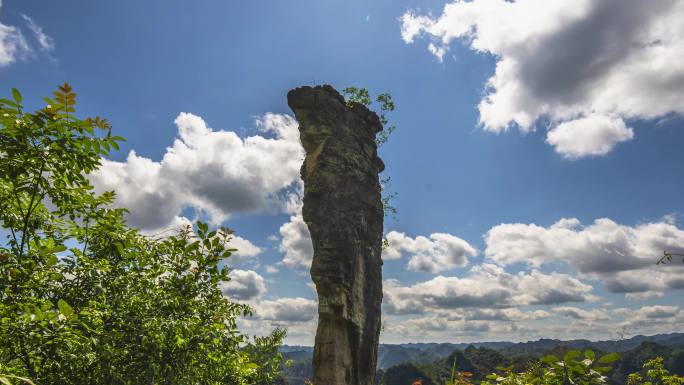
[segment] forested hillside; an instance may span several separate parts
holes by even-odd
[[[443,384],[449,380],[454,362],[457,371],[473,373],[472,380],[479,383],[489,374],[495,372],[501,367],[510,367],[516,372],[526,370],[530,364],[549,354],[561,357],[571,350],[591,349],[599,353],[617,352],[621,355],[613,365],[613,369],[608,375],[611,384],[626,384],[628,374],[640,371],[645,361],[658,357],[664,357],[666,367],[672,372],[680,375],[684,374],[684,332],[650,336],[637,336],[622,340],[603,341],[542,339],[523,343],[503,342],[487,342],[467,344],[439,343],[381,344],[378,353],[378,381],[384,377],[385,385],[406,385],[411,378],[424,377],[437,384]],[[289,384],[299,384],[312,375],[311,356],[313,348],[300,346],[284,346],[281,350],[284,356],[292,361],[292,366],[285,371],[284,376]]]

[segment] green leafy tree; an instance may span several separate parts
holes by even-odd
[[[668,365],[671,371],[680,376],[684,376],[684,348],[682,349],[678,349],[672,352],[668,361]]]
[[[505,365],[506,361],[503,355],[499,352],[495,350],[486,348],[486,347],[477,348],[471,345],[464,352],[465,357],[471,362],[474,368],[467,371],[472,371],[474,375],[474,380],[481,380],[485,375],[495,371],[497,367],[501,367]]]
[[[539,362],[532,364],[525,372],[517,373],[510,368],[498,368],[503,374],[490,374],[482,384],[486,385],[571,385],[598,385],[606,383],[608,379],[605,375],[612,369],[611,364],[619,359],[619,355],[615,353],[608,354],[598,358],[594,352],[590,350],[585,351],[571,350],[561,360],[553,355],[544,356]]]
[[[44,98],[46,106],[34,112],[24,112],[22,95],[15,89],[11,99],[0,99],[0,231],[5,237],[0,246],[0,383],[7,384],[22,380],[41,384],[268,384],[275,380],[283,360],[277,349],[285,334],[280,328],[267,337],[252,339],[237,330],[236,319],[251,312],[246,305],[231,302],[222,295],[221,285],[230,279],[229,271],[222,262],[236,250],[229,248],[232,231],[225,228],[210,230],[206,224],[198,223],[196,230],[188,227],[169,237],[157,238],[144,236],[124,222],[125,209],[113,208],[114,191],[96,195],[87,177],[123,138],[112,135],[108,122],[100,117],[80,119],[75,116],[76,93],[66,83],[55,92],[53,98]]]
[[[628,385],[680,385],[684,384],[684,378],[674,374],[670,374],[668,370],[664,366],[662,357],[657,357],[657,358],[647,361],[643,366],[646,371],[646,375],[645,379],[640,373],[633,373],[628,376]]]
[[[434,383],[430,377],[421,369],[412,363],[402,363],[387,369],[381,383],[387,385],[409,385],[417,383],[423,385],[434,385]]]

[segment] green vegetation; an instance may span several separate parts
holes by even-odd
[[[673,334],[666,339],[662,336],[657,338],[663,344],[648,340],[638,343],[643,337],[625,340],[592,342],[583,340],[564,341],[546,340],[515,344],[505,343],[492,343],[500,347],[466,346],[462,348],[449,348],[444,344],[429,344],[419,349],[414,346],[380,345],[380,368],[376,375],[377,384],[392,385],[412,385],[413,381],[422,381],[424,385],[428,383],[454,385],[480,384],[487,381],[493,385],[497,380],[487,376],[498,372],[497,378],[508,378],[515,375],[518,380],[531,373],[538,377],[542,375],[567,357],[574,366],[588,358],[593,362],[589,370],[606,371],[597,367],[610,367],[611,371],[600,374],[606,378],[596,376],[610,385],[626,385],[630,374],[637,373],[646,376],[645,363],[662,356],[664,367],[672,373],[681,376],[680,370],[684,369],[684,340],[680,334]],[[301,384],[304,378],[311,378],[311,356],[304,350],[297,350],[284,354],[294,364],[283,372],[288,384]],[[619,355],[604,352],[619,349]],[[593,359],[589,356],[588,350],[595,352]],[[602,364],[601,360],[615,361]],[[585,367],[577,367],[584,373]],[[577,351],[585,352],[577,355]]]
[[[684,376],[684,348],[680,349],[673,351],[668,362],[671,370],[674,373],[681,376]]]
[[[514,372],[511,368],[499,368],[503,373],[502,375],[494,374],[489,375],[482,385],[492,385],[496,384],[507,385],[527,384],[540,385],[563,385],[567,384],[588,385],[597,385],[606,383],[609,378],[605,375],[612,370],[611,364],[618,360],[619,356],[617,353],[611,353],[598,358],[592,350],[581,352],[577,350],[571,350],[564,356],[562,360],[553,355],[549,355],[543,358],[539,362],[531,364],[526,371],[519,373]]]
[[[387,142],[390,136],[394,131],[396,127],[393,125],[388,125],[389,121],[387,117],[387,114],[395,109],[395,105],[390,94],[388,93],[382,93],[375,98],[380,107],[379,116],[380,121],[384,129],[377,135],[376,142],[379,146]],[[342,90],[347,101],[347,106],[351,107],[354,103],[358,103],[370,108],[372,104],[372,99],[368,90],[364,88],[348,87]]]
[[[664,366],[662,357],[658,357],[648,361],[642,367],[646,369],[645,378],[639,373],[633,373],[628,376],[628,385],[679,385],[684,384],[684,377],[681,377],[675,374],[670,374],[668,370]]]
[[[230,280],[230,272],[223,263],[235,250],[230,248],[232,230],[225,228],[213,230],[201,222],[164,237],[148,237],[125,224],[125,209],[113,207],[115,192],[95,193],[87,177],[112,150],[118,150],[122,137],[113,136],[108,121],[99,117],[80,119],[75,114],[76,95],[66,83],[35,112],[24,112],[22,95],[14,89],[11,99],[0,99],[0,260],[0,384],[74,384],[184,384],[262,384],[285,383],[279,375],[285,361],[278,349],[286,332],[278,328],[268,337],[250,338],[238,330],[236,319],[251,313],[247,305],[230,302],[221,292],[221,285]],[[426,384],[467,385],[598,385],[606,383],[637,385],[684,385],[684,349],[680,346],[668,347],[647,341],[630,351],[602,355],[555,345],[543,358],[540,350],[512,350],[469,347],[434,361],[404,362],[380,372],[378,378],[384,385]],[[345,88],[349,101],[370,105],[372,100],[366,89]],[[387,125],[385,113],[395,108],[388,94],[382,94],[376,100],[381,106],[381,124]],[[289,370],[302,379],[312,370],[308,355],[304,363]],[[392,131],[392,126],[378,140],[381,145]],[[665,254],[667,261],[678,254]]]
[[[284,360],[277,349],[284,336],[284,330],[275,330],[270,336],[252,339],[238,331],[236,319],[251,312],[247,306],[230,302],[222,294],[220,285],[230,279],[228,270],[222,263],[234,250],[229,248],[232,231],[225,228],[211,230],[204,223],[197,223],[196,231],[189,227],[167,237],[159,238],[146,237],[124,223],[125,209],[113,208],[114,192],[95,193],[87,177],[123,138],[112,135],[108,122],[100,117],[80,119],[75,116],[76,95],[66,83],[56,91],[53,98],[44,98],[46,106],[32,113],[24,112],[22,95],[15,89],[11,99],[0,99],[0,226],[4,239],[0,245],[0,383],[73,384],[266,384],[274,382]]]
[[[459,370],[463,365],[458,363],[458,356],[452,354],[449,358],[456,358],[452,365],[449,379],[435,381],[426,374],[425,369],[410,363],[405,363],[392,367],[386,371],[380,384],[385,385],[430,385],[434,384],[455,385],[471,385],[475,383],[483,385],[601,385],[611,382],[607,374],[612,370],[612,366],[619,358],[618,353],[611,353],[598,357],[591,349],[581,352],[577,350],[571,350],[561,359],[553,355],[544,356],[541,360],[529,363],[526,370],[519,372],[514,371],[512,367],[497,367],[497,373],[490,373],[483,381],[477,381],[472,372]],[[671,373],[665,368],[662,356],[646,361],[643,365],[644,377],[638,372],[630,374],[627,381],[627,385],[684,385],[684,378]],[[471,364],[467,363],[466,368]]]
[[[547,355],[539,360],[528,363],[523,371],[515,371],[513,366],[498,366],[487,372],[483,372],[478,369],[489,368],[497,362],[501,363],[504,359],[500,353],[491,349],[477,349],[471,346],[465,353],[458,351],[454,352],[447,358],[447,362],[451,361],[451,368],[444,367],[439,370],[432,369],[427,366],[417,366],[411,363],[404,363],[388,369],[385,376],[385,385],[400,385],[411,384],[411,381],[420,380],[424,384],[467,385],[475,383],[486,385],[565,385],[569,384],[582,385],[598,385],[608,382],[607,374],[611,369],[611,364],[618,360],[619,356],[616,352],[599,357],[591,350],[584,351],[572,350],[566,353],[562,360],[553,355]],[[398,372],[407,375],[402,378],[393,374]],[[476,366],[471,362],[473,358],[479,362]],[[489,357],[490,361],[485,361]]]
[[[379,117],[380,121],[383,127],[382,131],[377,134],[376,141],[378,146],[385,144],[396,128],[394,125],[389,125],[389,121],[387,114],[395,109],[395,105],[389,93],[382,93],[376,97],[376,102],[380,106]],[[366,88],[346,87],[343,90],[348,109],[352,107],[354,103],[358,103],[370,108],[373,104],[371,95]],[[397,197],[397,192],[388,192],[387,189],[391,182],[391,176],[381,179],[381,185],[383,189],[382,203],[385,215],[396,215],[398,211],[391,203]],[[387,239],[383,239],[383,247],[389,247]]]
[[[423,385],[433,385],[435,384],[427,373],[411,363],[403,363],[390,368],[384,373],[381,384],[389,385],[394,384],[411,384],[418,382]]]

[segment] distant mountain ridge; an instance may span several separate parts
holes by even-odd
[[[644,342],[654,342],[664,346],[673,346],[684,345],[684,333],[670,333],[648,336],[638,335],[627,339],[617,340],[592,341],[584,339],[569,340],[545,339],[518,343],[505,341],[499,342],[457,343],[416,343],[394,344],[380,344],[378,352],[378,369],[385,369],[403,362],[428,362],[448,357],[454,350],[465,350],[468,346],[481,347],[498,350],[517,351],[540,351],[553,349],[558,346],[562,346],[572,349],[585,349],[590,348],[594,350],[606,352],[621,352],[635,348]],[[313,347],[305,346],[290,346],[284,345],[280,350],[286,358],[296,361],[312,360]]]

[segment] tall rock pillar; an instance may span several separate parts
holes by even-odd
[[[313,363],[314,385],[374,385],[381,316],[382,284],[381,261],[383,221],[384,216],[378,175],[385,167],[378,155],[375,136],[383,128],[377,115],[359,103],[347,106],[344,99],[333,87],[327,86],[302,87],[290,91],[287,96],[289,105],[298,120],[301,141],[306,152],[306,157],[301,169],[301,175],[304,182],[303,217],[310,230],[314,251],[311,273],[318,295],[318,326],[315,341]]]

